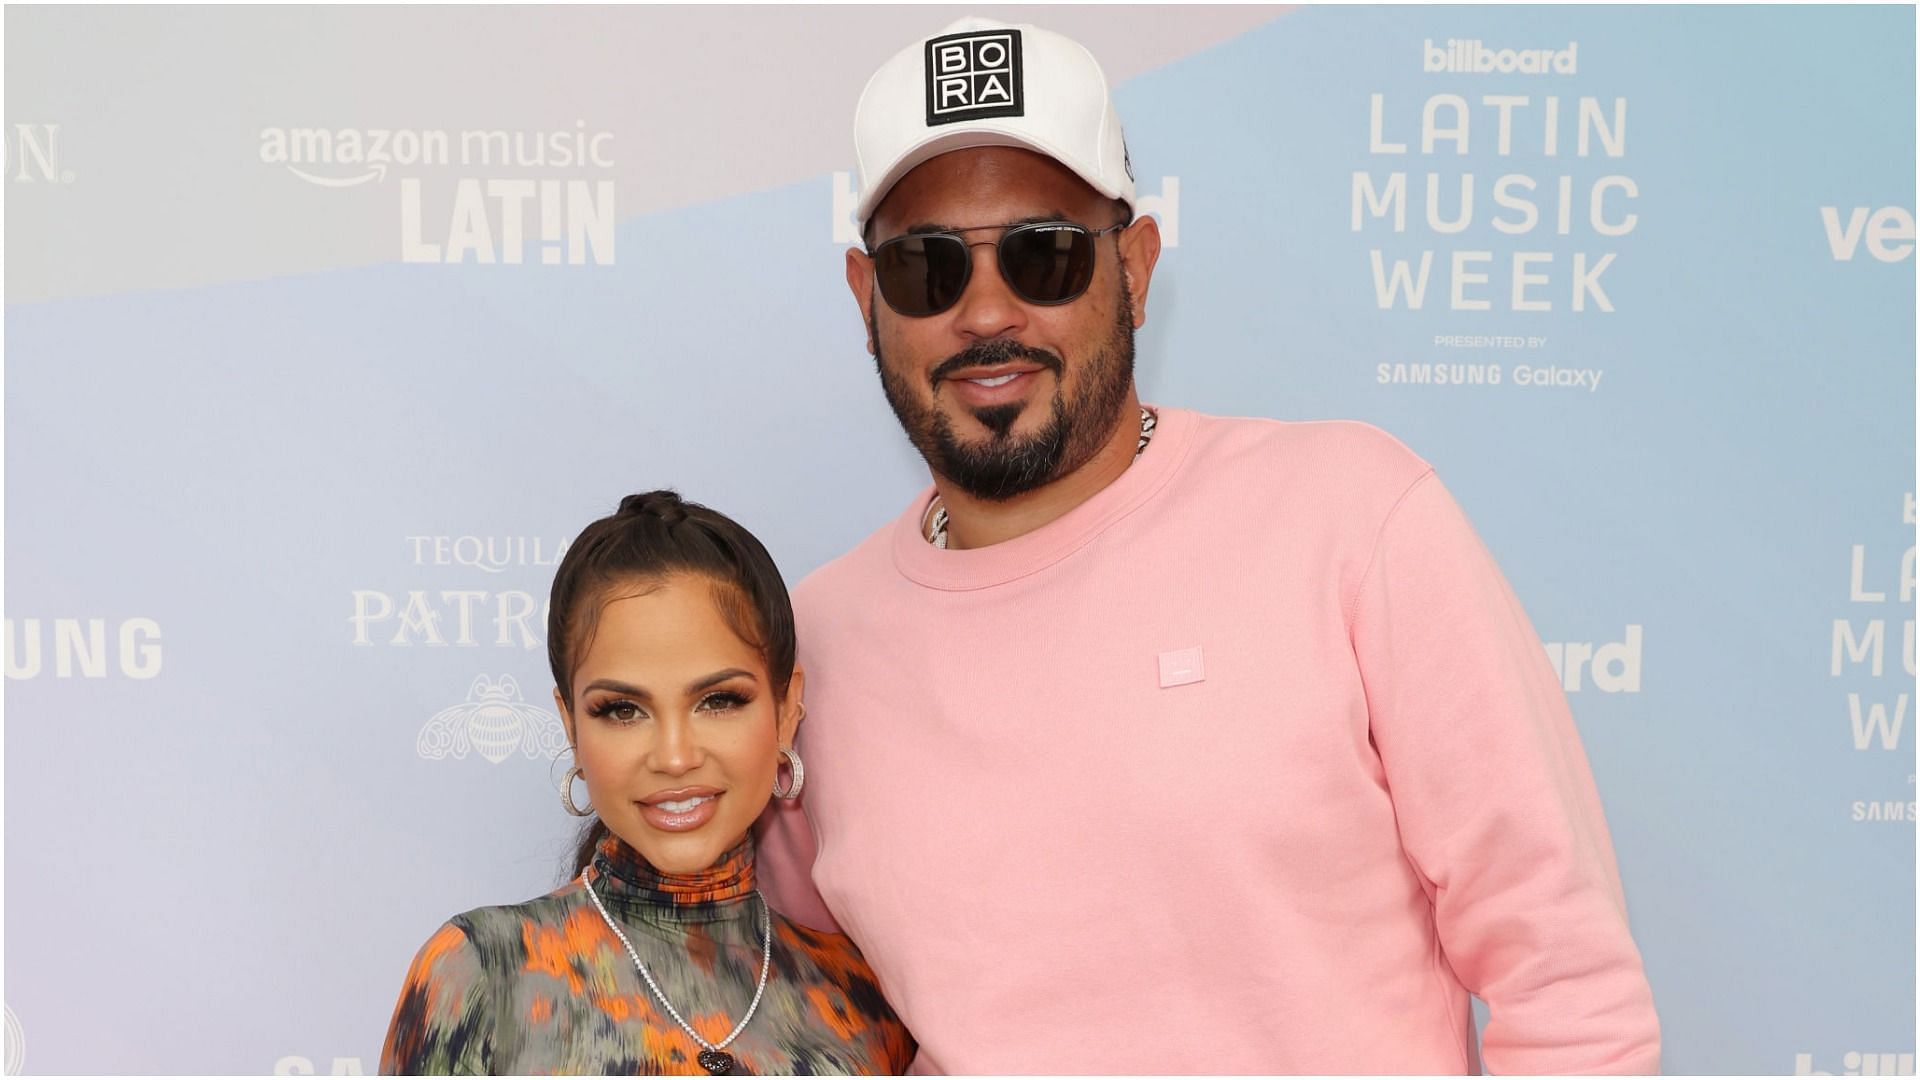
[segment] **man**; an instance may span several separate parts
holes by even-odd
[[[1086,49],[1049,31],[968,18],[892,57],[868,83],[855,113],[865,250],[849,250],[845,269],[887,397],[934,482],[898,519],[804,581],[794,594],[809,687],[804,814],[773,814],[762,843],[762,879],[778,909],[852,934],[921,1047],[917,1070],[977,1073],[1459,1073],[1477,1068],[1468,993],[1480,995],[1491,1013],[1480,1052],[1496,1073],[1656,1072],[1659,1034],[1597,796],[1563,694],[1519,602],[1430,467],[1384,433],[1361,424],[1224,419],[1140,405],[1133,382],[1133,330],[1143,323],[1160,239],[1152,218],[1132,219],[1134,184],[1103,74]]]

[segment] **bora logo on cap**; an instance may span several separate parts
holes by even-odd
[[[926,124],[932,126],[993,117],[1024,115],[1023,75],[1020,30],[999,29],[948,35],[927,40],[925,47],[926,93]]]

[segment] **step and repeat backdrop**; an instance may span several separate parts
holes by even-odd
[[[13,8],[5,12],[5,1046],[9,1072],[370,1073],[412,953],[450,913],[535,896],[558,884],[573,825],[556,798],[543,610],[554,565],[579,529],[630,492],[668,485],[739,517],[797,580],[896,514],[927,479],[884,403],[841,272],[855,198],[850,113],[866,77],[890,52],[968,12],[960,8]],[[1522,596],[1574,709],[1609,817],[1673,1072],[1880,1075],[1915,1072],[1915,16],[1913,8],[1081,8],[985,8],[1082,39],[1113,79],[1140,188],[1167,241],[1138,350],[1144,399],[1224,414],[1368,420],[1435,463]]]

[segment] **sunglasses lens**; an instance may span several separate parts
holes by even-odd
[[[1070,301],[1085,292],[1093,277],[1095,244],[1092,235],[1078,226],[1045,224],[1009,232],[1000,243],[999,254],[1003,275],[1010,286],[1032,303],[1055,304]]]
[[[875,253],[874,260],[877,283],[884,299],[899,314],[910,316],[928,316],[946,310],[957,301],[966,283],[970,253],[964,242],[953,236],[905,236],[882,245]]]

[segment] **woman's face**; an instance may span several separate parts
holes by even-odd
[[[803,673],[795,669],[783,708],[775,699],[760,652],[733,632],[716,603],[712,579],[683,572],[658,582],[618,586],[607,592],[592,636],[572,675],[573,708],[568,709],[555,691],[594,808],[607,827],[662,872],[688,873],[706,869],[745,834],[770,798],[781,746],[790,746],[803,688]]]

